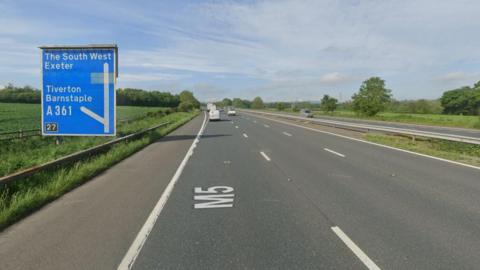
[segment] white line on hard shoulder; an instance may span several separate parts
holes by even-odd
[[[364,264],[368,269],[373,270],[380,270],[380,268],[353,242],[338,226],[333,226],[335,227],[331,227],[332,230],[344,243]]]
[[[125,255],[119,265],[117,269],[124,270],[131,269],[136,259],[148,237],[164,207],[169,197],[172,192],[175,185],[182,173],[188,161],[193,154],[193,152],[199,141],[199,139],[203,132],[207,124],[207,116],[204,112],[204,119],[202,125],[184,158],[170,181],[153,209]]]
[[[287,132],[283,132],[284,135],[291,137],[293,135]]]
[[[320,130],[303,126],[282,121],[274,119],[264,117],[260,116],[256,116],[258,117],[287,125],[298,127],[312,131],[320,133],[328,134],[334,136],[354,141],[360,142],[385,148],[411,154],[441,161],[453,164],[470,168],[480,170],[480,167],[472,165],[454,161],[441,158],[432,156],[411,151],[380,144],[372,142],[354,138],[334,133]]]
[[[244,133],[243,132],[243,136],[246,138],[248,138],[248,135]]]
[[[342,157],[345,157],[345,155],[332,150],[327,148],[324,148],[325,151],[329,152]]]
[[[271,160],[262,150],[260,153],[267,161],[271,161]]]
[[[267,128],[271,127],[269,125],[265,124],[263,125]]]

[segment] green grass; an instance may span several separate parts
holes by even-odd
[[[480,129],[480,117],[478,116],[448,115],[438,114],[423,114],[401,113],[384,112],[372,117],[358,115],[352,111],[337,111],[327,114],[321,111],[314,110],[314,115],[319,116],[330,116],[352,118],[370,120],[394,122],[414,124],[441,126]],[[285,110],[284,112],[290,113],[298,115],[290,110]]]
[[[0,103],[0,132],[34,129],[40,129],[41,113],[41,106],[37,104],[7,103]],[[117,106],[117,121],[119,122],[126,119],[134,119],[142,116],[149,112],[154,112],[163,108],[155,107],[148,107],[126,106]]]
[[[155,119],[156,123],[167,121],[172,122],[168,126],[159,128],[153,131],[141,138],[127,143],[121,143],[116,145],[109,151],[103,154],[90,158],[90,159],[77,162],[69,166],[53,171],[42,172],[7,186],[0,187],[0,230],[20,219],[29,213],[64,194],[92,178],[121,160],[127,157],[192,119],[198,113],[175,113]]]
[[[386,145],[392,146],[403,149],[434,156],[460,162],[477,166],[480,166],[480,145],[468,144],[469,143],[454,142],[437,139],[417,139],[414,141],[410,138],[392,135],[374,134],[364,134],[364,138],[369,141]]]

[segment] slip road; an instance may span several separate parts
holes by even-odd
[[[16,225],[0,235],[0,256],[11,259],[5,265],[2,258],[2,269],[225,269],[476,269],[480,263],[480,199],[480,169],[460,165],[328,134],[255,115],[242,113],[229,121],[209,122],[196,141],[203,119],[199,118],[166,139],[136,154],[80,188]],[[160,157],[175,150],[170,162]],[[97,183],[106,183],[116,192],[110,192]],[[44,239],[58,234],[62,236],[50,241]],[[129,189],[115,188],[115,182],[122,186],[127,185]],[[162,205],[161,211],[153,211],[160,201]],[[135,260],[128,256],[133,246]],[[138,236],[143,240],[138,246]],[[152,212],[156,217],[152,223]]]

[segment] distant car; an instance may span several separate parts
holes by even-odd
[[[303,109],[300,111],[300,115],[304,117],[311,118],[313,118],[313,113],[308,109]]]
[[[216,109],[215,110],[211,109],[213,110],[210,110],[209,115],[209,120],[212,121],[217,121],[221,120],[220,115],[220,111]]]
[[[227,113],[228,116],[235,116],[236,115],[236,111],[233,109],[229,109]]]

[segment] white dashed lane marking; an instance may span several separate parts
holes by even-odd
[[[334,151],[327,148],[324,148],[325,151],[332,153],[341,157],[345,157],[345,155]]]
[[[270,157],[268,157],[262,150],[260,153],[267,161],[271,161]]]

